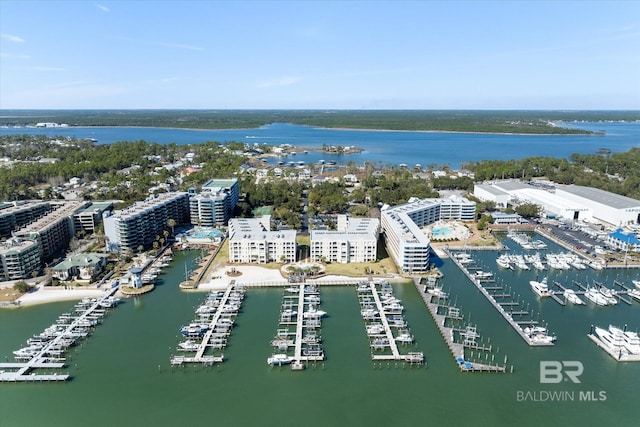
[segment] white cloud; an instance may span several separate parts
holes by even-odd
[[[0,57],[4,58],[21,59],[29,59],[30,57],[29,55],[21,54],[14,54],[10,53],[0,52]]]
[[[302,81],[302,78],[285,76],[279,79],[275,80],[266,81],[257,83],[256,86],[258,88],[266,88],[277,87],[288,86],[296,84]]]
[[[1,35],[0,33],[0,38],[4,39],[11,42],[17,43],[21,43],[25,42],[25,40],[18,36],[10,34],[2,33]]]
[[[95,6],[101,10],[105,12],[109,12],[110,10],[109,8],[100,4],[96,3],[95,2]]]
[[[65,68],[56,67],[42,66],[28,66],[24,67],[17,67],[17,69],[25,71],[65,71]]]

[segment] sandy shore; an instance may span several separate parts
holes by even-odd
[[[95,288],[83,289],[64,289],[38,286],[30,292],[21,296],[21,297],[16,300],[18,306],[29,306],[53,302],[80,300],[84,298],[94,298],[102,296],[104,290]]]

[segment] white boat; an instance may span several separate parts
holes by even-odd
[[[600,287],[599,292],[605,297],[609,305],[614,305],[618,303],[618,301],[615,297],[615,292],[611,289],[604,287]]]
[[[216,312],[217,308],[208,304],[203,304],[196,309],[196,314],[205,314],[212,313]]]
[[[289,364],[295,360],[294,357],[290,356],[286,354],[275,354],[273,355],[267,359],[267,363],[270,365],[282,365]]]
[[[281,314],[281,318],[289,318],[293,317],[297,315],[297,311],[290,309],[284,309]]]
[[[528,335],[532,342],[539,343],[553,344],[556,340],[556,337],[549,335],[547,329],[539,326],[533,327],[526,327],[523,331]]]
[[[307,311],[303,313],[303,318],[318,318],[322,317],[327,314],[326,312],[322,310],[318,310],[314,307],[309,307],[311,308]]]
[[[180,331],[182,335],[187,336],[201,336],[205,334],[210,328],[206,325],[196,323],[192,323],[181,327]]]
[[[551,295],[552,291],[548,289],[547,282],[547,278],[545,277],[542,281],[538,281],[532,280],[529,282],[532,289],[538,296],[543,297],[547,297]]]
[[[496,260],[496,262],[500,268],[510,269],[512,268],[510,259],[508,255],[506,254],[501,254]]]
[[[394,340],[403,344],[411,344],[413,341],[414,337],[406,331],[399,334],[399,335],[395,337]]]
[[[571,289],[566,289],[563,293],[563,295],[567,301],[577,305],[582,305],[586,303]]]
[[[179,349],[183,350],[184,351],[197,351],[200,345],[197,341],[191,340],[185,340],[187,341],[180,342],[178,345]]]
[[[609,305],[608,301],[607,300],[597,289],[593,288],[588,288],[584,295],[586,299],[587,299],[595,304],[600,306],[604,306]]]
[[[546,269],[546,268],[543,263],[539,260],[534,260],[532,264],[534,268],[541,271]]]
[[[604,268],[602,264],[600,262],[593,260],[595,261],[590,261],[588,264],[592,269],[597,270],[601,270]]]
[[[379,314],[377,310],[369,308],[370,309],[367,309],[361,310],[361,316],[366,320],[370,320],[378,318]]]
[[[432,295],[439,298],[444,299],[448,298],[448,294],[442,290],[442,287],[433,287],[435,288],[431,288],[427,289],[427,292]]]
[[[628,295],[640,302],[640,289],[633,289],[628,292]]]
[[[632,280],[632,282],[636,288],[640,289],[640,280]]]
[[[376,335],[383,334],[385,331],[384,326],[381,324],[372,324],[366,326],[367,335]]]
[[[397,303],[393,303],[389,304],[383,305],[383,311],[387,314],[401,314],[404,309],[404,308],[401,304]]]
[[[624,347],[626,351],[632,354],[640,354],[640,338],[636,332],[627,331],[614,326],[610,325],[609,330],[611,334],[622,337]]]
[[[640,354],[640,340],[638,337],[637,333],[625,331],[619,328],[610,325],[608,329],[597,327],[594,328],[595,335],[600,341],[604,345],[612,352],[620,354]]]
[[[481,270],[475,272],[474,277],[481,280],[484,279],[489,279],[493,277],[493,273],[489,272],[485,272]]]

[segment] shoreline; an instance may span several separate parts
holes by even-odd
[[[603,136],[599,134],[591,131],[586,131],[582,133],[569,132],[565,133],[540,133],[518,132],[494,132],[474,131],[452,130],[422,129],[423,130],[407,129],[393,129],[359,128],[328,127],[290,123],[285,123],[294,126],[298,126],[310,128],[326,130],[347,131],[362,132],[366,131],[373,132],[434,133],[452,134],[491,135],[540,136]],[[96,125],[90,126],[86,125],[61,127],[37,128],[33,126],[24,126],[20,128],[11,128],[14,129],[89,129],[93,128],[116,129],[132,128],[139,129],[158,129],[183,130],[205,132],[228,131],[251,130],[260,129],[261,127],[268,126],[275,123],[272,123],[255,127],[227,128],[198,128],[167,126],[163,126],[109,125]]]
[[[27,307],[49,303],[58,302],[80,300],[84,298],[95,298],[104,295],[104,289],[94,288],[85,288],[63,289],[52,288],[39,285],[32,291],[24,294],[12,302],[7,302],[6,305],[1,305],[0,308],[14,308]]]

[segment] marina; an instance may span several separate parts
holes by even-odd
[[[392,360],[403,361],[413,364],[424,364],[424,354],[418,351],[400,352],[399,345],[407,346],[413,344],[414,340],[402,315],[403,307],[400,300],[394,297],[392,285],[385,281],[378,282],[371,281],[358,283],[356,289],[367,335],[369,339],[371,351],[371,358],[375,361],[388,361]]]
[[[100,298],[83,300],[76,304],[74,313],[65,313],[59,316],[58,320],[43,332],[30,338],[27,342],[28,346],[13,352],[14,358],[20,362],[10,362],[0,363],[0,382],[14,382],[65,381],[71,378],[69,374],[61,374],[56,372],[42,374],[31,371],[38,369],[44,369],[48,371],[55,369],[63,369],[66,365],[64,355],[68,348],[76,344],[77,339],[88,337],[91,328],[97,325],[106,313],[106,308],[114,307],[120,301],[113,297],[118,289],[117,284],[106,291]]]
[[[419,278],[414,279],[414,283],[439,331],[459,367],[462,372],[506,372],[506,355],[503,367],[493,363],[494,358],[491,345],[478,344],[476,341],[479,335],[475,326],[468,324],[464,325],[464,318],[461,314],[459,308],[447,303],[448,296],[432,290],[437,289],[435,277],[429,276],[423,290]],[[465,349],[472,349],[471,359],[473,359],[473,351],[479,354],[485,354],[486,363],[468,360],[465,354]],[[456,337],[464,339],[462,343],[456,341]],[[488,354],[491,354],[491,363],[488,363]],[[460,328],[461,323],[465,328]]]
[[[501,315],[513,328],[528,345],[533,346],[554,346],[555,336],[550,335],[545,327],[538,326],[539,322],[526,317],[530,315],[529,309],[524,309],[521,302],[513,300],[513,295],[509,292],[504,292],[503,286],[490,286],[486,288],[481,283],[488,281],[494,282],[492,280],[487,280],[475,273],[470,272],[447,247],[445,251],[458,267]],[[495,291],[503,292],[499,294]]]
[[[267,358],[267,364],[272,366],[279,365],[291,365],[291,370],[304,370],[306,362],[318,362],[324,360],[324,353],[321,343],[321,318],[327,314],[318,308],[320,304],[319,288],[314,284],[301,284],[291,285],[285,288],[279,318],[279,326],[276,335],[271,343],[277,352]],[[289,353],[293,346],[293,354]]]
[[[588,336],[596,345],[602,349],[614,359],[619,362],[640,362],[640,339],[637,332],[628,331],[626,324],[623,329],[610,325],[607,329],[596,326],[592,326],[591,331]]]
[[[213,291],[209,293],[205,302],[196,309],[196,319],[191,323],[180,328],[180,333],[188,340],[181,342],[178,346],[178,351],[185,352],[195,352],[194,356],[172,355],[170,359],[171,366],[178,366],[188,363],[199,363],[205,366],[224,362],[224,357],[222,350],[227,346],[227,338],[234,324],[235,319],[241,307],[245,294],[244,288],[230,284],[225,291]]]

